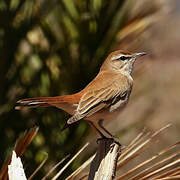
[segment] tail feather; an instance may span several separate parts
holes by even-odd
[[[17,109],[30,108],[45,107],[52,106],[51,103],[58,103],[60,100],[60,96],[56,97],[42,97],[32,98],[28,98],[17,101],[15,108],[16,109]]]

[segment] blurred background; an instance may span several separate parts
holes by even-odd
[[[22,132],[36,125],[39,126],[39,132],[30,146],[26,151],[23,158],[26,174],[31,174],[44,158],[47,152],[49,157],[45,166],[41,170],[37,177],[37,180],[44,175],[52,165],[68,154],[72,155],[87,141],[91,141],[91,146],[83,157],[74,161],[67,171],[63,174],[62,179],[72,172],[95,150],[96,146],[95,140],[97,137],[84,120],[73,125],[68,129],[62,132],[60,130],[68,119],[69,115],[56,108],[40,109],[17,111],[14,108],[16,101],[22,98],[42,96],[54,96],[75,93],[85,87],[97,74],[100,66],[108,54],[114,50],[121,49],[127,49],[134,52],[143,51],[147,52],[148,56],[138,61],[135,65],[135,69],[133,75],[135,82],[130,100],[128,105],[115,121],[105,122],[107,128],[119,137],[122,144],[126,145],[145,127],[153,131],[171,122],[172,127],[162,136],[158,147],[164,146],[179,139],[180,131],[180,56],[179,48],[180,44],[180,2],[177,0],[172,1],[154,0],[123,0],[119,1],[113,0],[61,0],[41,0],[37,1],[31,0],[0,0],[0,138],[0,165],[11,152],[16,140]]]

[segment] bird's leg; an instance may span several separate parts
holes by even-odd
[[[107,138],[94,124],[93,122],[89,121],[88,122],[91,126],[91,127],[95,129],[96,132],[98,132],[102,139],[103,138]]]
[[[103,132],[106,132],[115,142],[116,143],[121,146],[121,143],[120,143],[118,138],[117,138],[108,131],[103,125],[103,119],[100,119],[98,122],[99,127],[105,131]],[[107,138],[107,137],[106,136],[106,138]]]
[[[103,119],[100,119],[98,122],[99,127],[103,129],[111,138],[115,138],[115,136],[113,135],[106,129],[105,128],[103,125]]]
[[[103,127],[102,122],[103,124],[103,119],[102,119],[98,121],[98,125],[103,131],[104,129],[104,133],[105,132],[112,138],[109,138],[103,134],[93,122],[89,121],[88,122],[91,126],[91,127],[95,129],[101,137],[102,138],[98,138],[97,140],[97,144],[99,140],[104,139],[113,139],[115,143],[117,143],[120,147],[121,145],[121,143],[120,143],[118,138],[117,138],[113,135],[106,129]]]
[[[95,130],[101,137],[96,140],[97,144],[98,144],[100,140],[105,139],[110,139],[104,135],[93,122],[89,121],[88,122],[93,129],[95,129]]]

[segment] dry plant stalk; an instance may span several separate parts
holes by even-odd
[[[116,171],[117,161],[121,151],[121,146],[112,139],[107,139],[103,138],[98,141],[98,147],[96,155],[94,159],[91,164],[90,171],[88,179],[91,180],[110,180],[114,179]]]
[[[148,150],[148,148],[153,148],[154,143],[158,145],[157,139],[159,135],[172,125],[167,125],[153,133],[145,129],[127,146],[122,150],[121,154],[118,159],[116,171],[118,174],[115,180],[146,180],[160,180],[180,179],[180,142],[177,142],[174,144],[161,150],[161,151],[147,159],[146,159],[134,167],[131,168],[125,172],[121,171],[125,166],[127,167],[129,163],[141,156],[145,150]],[[91,163],[93,155],[84,164],[87,164],[80,167],[77,172],[70,176],[65,180],[72,180],[76,179],[81,180],[87,180],[88,178],[88,173],[85,169],[89,163]],[[107,169],[109,165],[107,161],[103,164],[104,168],[101,168],[104,172],[103,176],[102,174],[103,180],[108,178],[103,177],[107,172],[106,168]],[[94,179],[98,179],[102,179],[101,177],[94,173]],[[100,147],[104,147],[99,144],[97,155],[100,151]],[[105,153],[101,149],[101,154]],[[99,166],[95,165],[100,169],[100,165]],[[104,160],[102,157],[102,164]],[[98,163],[97,159],[97,161],[92,163]],[[92,164],[91,166],[91,170],[92,172]],[[89,179],[93,179],[91,176]],[[89,177],[92,174],[90,173]]]
[[[28,131],[27,131],[21,136],[17,139],[16,143],[14,148],[13,148],[19,158],[20,157],[22,156],[24,152],[32,141],[37,133],[39,128],[37,127],[33,127],[35,128],[32,128]],[[8,165],[10,164],[11,158],[11,154],[8,159],[4,163],[0,171],[0,180],[2,179],[3,180],[7,180],[8,178]]]
[[[13,151],[12,156],[11,162],[9,166],[8,164],[8,174],[9,180],[27,180],[23,167],[21,160],[18,156],[17,158],[15,151]]]
[[[133,180],[160,180],[180,179],[180,142],[178,142],[162,150],[150,158],[145,160],[136,166],[125,172],[121,174],[118,171],[139,156],[141,156],[144,150],[146,149],[154,143],[156,138],[162,132],[166,129],[170,127],[170,125],[168,125],[153,133],[145,130],[138,135],[128,146],[121,151],[120,146],[111,139],[100,139],[98,145],[97,153],[92,156],[85,162],[75,171],[70,176],[65,179],[68,180],[73,180],[78,178],[80,180],[102,180],[112,180],[115,176],[115,171],[119,174],[115,180],[126,180],[124,179]],[[16,148],[21,156],[25,149],[25,146],[29,144],[32,140],[34,136],[37,132],[38,128],[34,128],[36,129],[32,129],[17,141]],[[67,167],[88,145],[87,142],[66,164],[52,179],[57,179]],[[0,175],[0,179],[7,180],[7,168],[8,160],[1,170]],[[50,177],[49,176],[67,157],[52,168],[42,179],[46,179]],[[82,171],[91,163],[90,169],[90,173]],[[41,164],[40,167],[36,169],[33,175],[33,177],[42,166]],[[22,147],[20,149],[20,143]],[[12,159],[10,157],[9,161]],[[87,177],[89,173],[89,178]],[[44,161],[41,163],[44,164]],[[32,178],[32,176],[29,178],[28,179]]]

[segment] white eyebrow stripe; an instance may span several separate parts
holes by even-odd
[[[121,56],[130,57],[132,56],[130,55],[126,55],[120,54],[115,56],[114,56],[110,59],[115,60],[116,60],[120,58]]]

